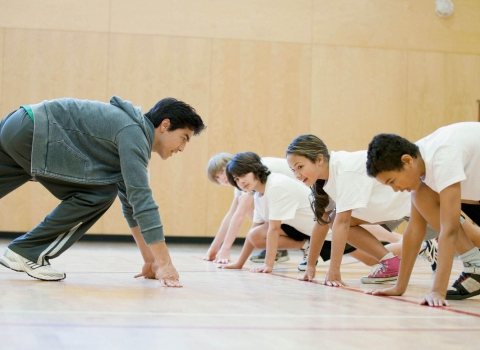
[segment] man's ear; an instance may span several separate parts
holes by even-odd
[[[170,126],[170,120],[168,119],[164,119],[161,123],[159,127],[160,127],[162,132],[164,132],[168,131],[168,130]]]

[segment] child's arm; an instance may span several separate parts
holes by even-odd
[[[230,262],[230,249],[233,244],[244,219],[247,215],[248,211],[252,211],[253,207],[253,195],[247,195],[243,195],[237,200],[238,204],[236,209],[229,223],[225,238],[221,247],[216,256],[215,262],[221,264]]]
[[[331,261],[324,281],[322,284],[336,287],[348,285],[341,280],[340,267],[345,248],[350,227],[351,214],[351,210],[336,214],[335,221],[332,228],[332,242]]]
[[[245,242],[240,255],[237,261],[233,263],[221,265],[217,266],[220,268],[231,269],[242,269],[243,266],[246,262],[248,258],[253,251],[254,250],[254,246],[249,242],[248,237],[245,240]],[[251,228],[250,230],[260,225],[262,225],[262,223],[253,223]]]
[[[207,252],[205,257],[202,259],[208,261],[212,261],[215,259],[221,245],[226,235],[231,219],[237,208],[238,204],[238,197],[234,197],[229,210],[226,214],[222,221],[217,233],[210,247]]]
[[[306,281],[313,281],[316,273],[316,262],[318,258],[326,237],[328,233],[329,227],[328,225],[320,225],[317,221],[314,226],[310,240],[310,245],[307,262],[307,267],[304,276],[299,278],[299,280]]]
[[[446,296],[446,292],[452,268],[455,250],[455,246],[458,238],[458,232],[460,228],[459,220],[461,208],[461,188],[459,182],[449,186],[440,192],[440,232],[438,242],[438,258],[436,275],[431,293],[422,300],[421,304],[432,306],[448,306],[448,302],[445,300]]]
[[[249,271],[252,272],[268,273],[272,272],[278,248],[278,243],[279,237],[282,232],[281,225],[281,220],[270,220],[267,233],[266,246],[266,251],[265,262],[261,267],[253,268]]]
[[[366,291],[367,294],[377,295],[398,296],[404,294],[407,288],[410,276],[417,258],[418,252],[425,237],[426,229],[426,221],[413,204],[411,207],[411,216],[403,234],[402,251],[402,259],[400,265],[399,273],[397,281],[395,285],[391,287],[379,290],[374,290]]]

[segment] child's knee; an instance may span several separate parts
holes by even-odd
[[[256,230],[252,230],[248,233],[247,238],[252,245],[256,247],[258,247],[262,241],[262,240],[265,241],[265,237],[262,234],[262,233]]]
[[[416,191],[412,192],[412,199],[415,204],[417,207],[426,205],[431,206],[435,204],[439,205],[440,200],[439,195],[439,194],[434,191],[429,187],[426,184],[422,183]]]

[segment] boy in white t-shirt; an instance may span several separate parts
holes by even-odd
[[[234,196],[229,210],[224,217],[216,235],[203,260],[224,264],[230,262],[230,250],[241,226],[243,221],[247,216],[252,222],[254,205],[253,194],[234,188]],[[227,153],[218,153],[209,160],[207,167],[207,176],[209,180],[217,185],[224,185],[231,186],[227,178],[225,170],[228,163],[233,159],[234,155]],[[264,157],[261,162],[266,165],[271,172],[276,173],[280,173],[293,178],[293,175],[285,159],[272,157]],[[282,262],[289,260],[288,251],[279,249],[275,261]],[[263,262],[265,257],[265,250],[249,258],[254,262]]]
[[[253,196],[255,205],[252,227],[247,236],[240,256],[237,262],[220,266],[231,269],[241,269],[245,263],[255,247],[260,248],[266,248],[265,262],[262,266],[252,269],[251,272],[271,272],[275,261],[275,257],[278,249],[302,249],[306,244],[314,224],[313,217],[308,199],[308,192],[301,183],[285,175],[271,172],[262,162],[259,156],[251,151],[237,154],[228,164],[226,173],[229,183],[235,186],[240,191],[254,192]]]
[[[414,144],[398,135],[382,134],[375,136],[369,145],[367,165],[367,172],[381,183],[392,187],[394,191],[412,191],[411,217],[404,234],[402,262],[400,268],[398,281],[394,287],[369,292],[376,295],[402,295],[406,290],[415,259],[415,252],[422,242],[427,222],[439,232],[437,272],[431,293],[420,302],[432,306],[441,306],[448,305],[447,299],[455,300],[467,298],[480,294],[480,251],[472,243],[458,219],[461,211],[465,212],[476,224],[480,225],[480,181],[476,178],[480,173],[480,122],[465,122],[443,127]],[[453,285],[453,289],[447,291],[448,282],[456,249],[464,265],[464,271]]]

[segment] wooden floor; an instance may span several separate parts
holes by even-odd
[[[252,274],[248,270],[230,271],[217,269],[215,264],[201,261],[206,246],[169,245],[173,259],[185,288],[179,289],[160,288],[158,281],[132,278],[141,268],[141,258],[134,244],[78,243],[53,262],[53,266],[68,273],[66,280],[59,282],[42,282],[0,266],[0,349],[11,349],[248,349],[472,349],[478,347],[480,339],[480,297],[462,301],[451,301],[451,307],[439,309],[417,306],[421,296],[427,292],[432,281],[429,264],[418,259],[407,294],[401,297],[391,298],[369,296],[362,292],[372,287],[360,284],[359,278],[370,269],[348,257],[344,257],[343,276],[349,287],[338,289],[311,283],[297,281],[297,265],[301,260],[301,252],[290,252],[291,260],[277,265],[273,274]],[[461,272],[461,262],[455,261],[452,281]],[[321,264],[316,271],[319,279],[325,274],[327,264]],[[1,252],[6,246],[8,241],[0,241]],[[235,256],[240,252],[236,247]]]

